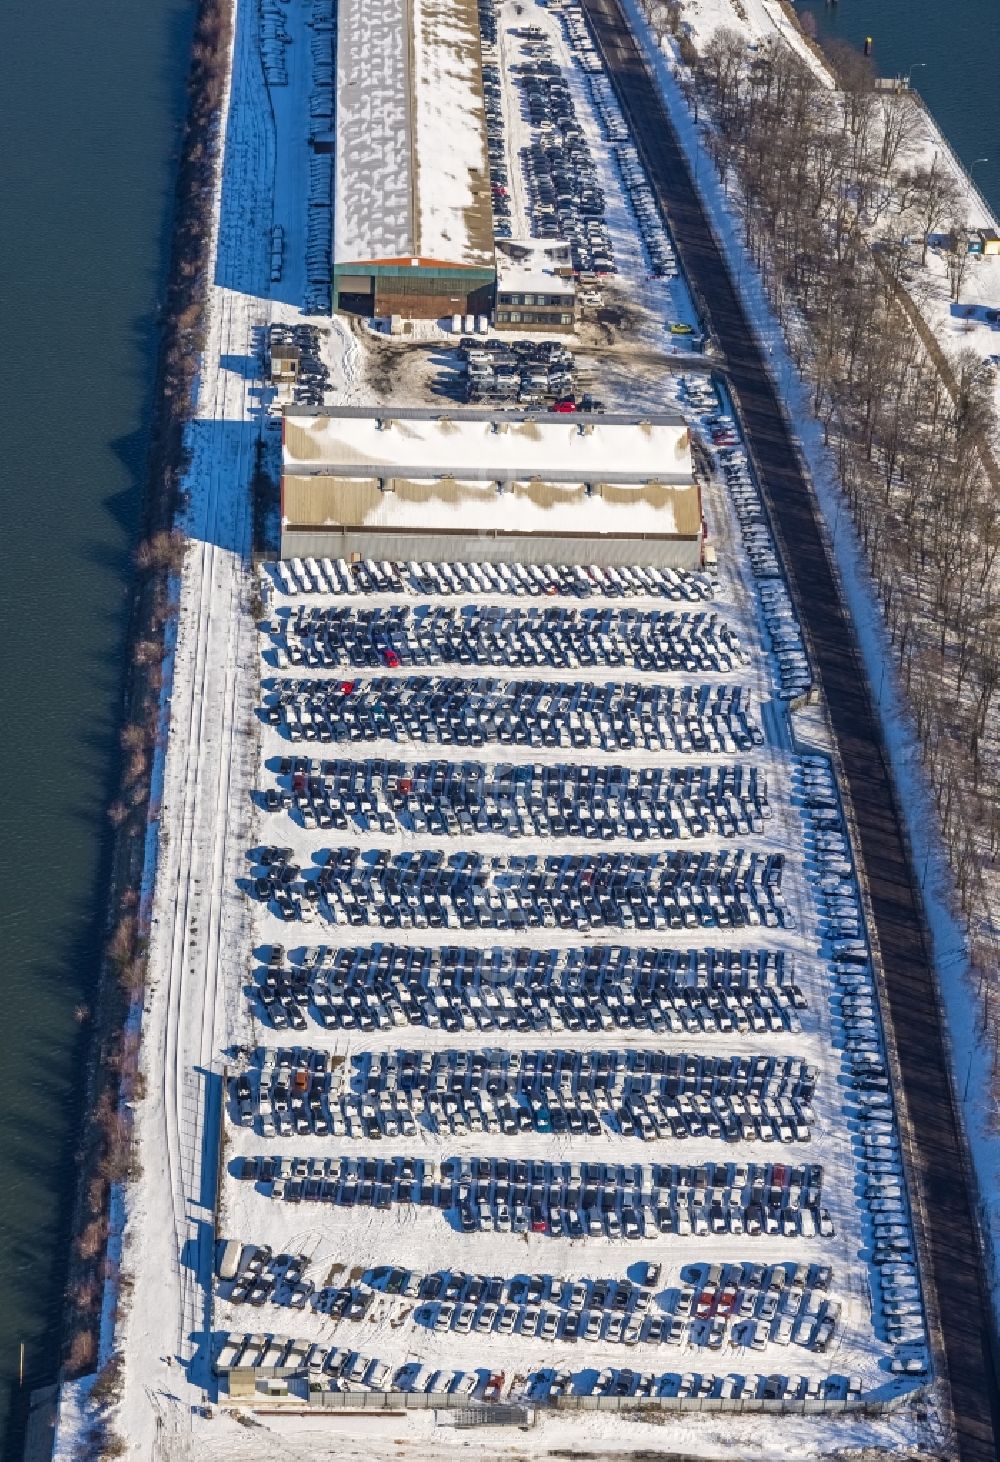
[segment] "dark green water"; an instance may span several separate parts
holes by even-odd
[[[814,14],[820,35],[836,35],[859,46],[871,35],[876,68],[881,75],[909,75],[967,170],[995,212],[1000,211],[1000,3],[996,0],[844,0],[832,6],[821,0],[802,0],[796,9]]]
[[[4,416],[0,542],[0,1421],[0,1457],[14,1456],[19,1428],[16,1388],[19,1342],[25,1341],[28,1384],[51,1380],[58,1366],[58,1328],[85,1031],[74,1013],[93,999],[107,851],[104,810],[115,763],[129,569],[142,501],[156,339],[155,314],[162,287],[195,0],[3,0],[0,4],[0,373]]]

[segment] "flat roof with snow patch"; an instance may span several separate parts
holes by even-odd
[[[282,519],[287,528],[376,529],[402,533],[454,533],[514,531],[519,535],[601,538],[615,536],[698,539],[701,521],[700,497],[696,484],[681,487],[658,483],[628,484],[517,480],[504,482],[398,476],[385,480],[385,487],[372,479],[326,474],[304,476],[291,474],[283,478]]]
[[[557,478],[586,482],[605,480],[688,484],[692,476],[689,432],[682,416],[666,413],[645,417],[626,415],[514,411],[366,408],[333,408],[321,412],[287,409],[283,426],[283,465],[285,473],[328,473],[350,468],[359,476],[388,477],[410,470],[438,476]]]
[[[565,293],[571,295],[575,294],[575,281],[572,276],[569,246],[563,242],[529,239],[499,240],[496,245],[497,289],[503,292]],[[566,274],[558,273],[560,269],[568,270]]]
[[[288,410],[283,424],[282,520],[285,525],[452,533],[513,528],[518,532],[560,536],[629,534],[696,539],[701,531],[700,495],[692,476],[689,434],[683,419],[671,413],[653,417],[568,415],[554,413],[335,408],[319,413]]]
[[[475,0],[341,0],[338,11],[334,260],[336,265],[414,258],[424,263],[493,266],[492,231],[478,17]]]

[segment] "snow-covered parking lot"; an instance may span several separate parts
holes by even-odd
[[[309,192],[304,139],[311,81],[301,9],[288,7],[287,84],[266,101],[252,26],[238,28],[223,227],[218,283],[192,438],[190,552],[183,576],[150,955],[152,981],[145,1018],[147,1093],[137,1112],[143,1175],[130,1194],[125,1266],[135,1279],[117,1341],[128,1353],[122,1423],[137,1457],[264,1457],[294,1443],[296,1455],[424,1455],[469,1438],[447,1425],[449,1404],[498,1399],[539,1408],[523,1456],[584,1442],[602,1453],[670,1445],[720,1456],[770,1446],[750,1404],[818,1415],[781,1418],[781,1450],[809,1456],[849,1442],[907,1446],[920,1434],[930,1356],[870,950],[820,704],[803,707],[810,670],[750,471],[725,403],[708,382],[673,385],[665,321],[691,313],[682,280],[652,280],[598,103],[600,77],[578,65],[562,24],[531,6],[566,74],[606,192],[621,297],[643,290],[631,339],[590,355],[599,393],[654,405],[677,398],[704,446],[702,493],[716,567],[691,578],[451,571],[251,568],[249,499],[260,387],[241,369],[269,324],[293,320],[307,285],[302,217]],[[317,318],[337,400],[382,399],[377,347]],[[649,1424],[609,1408],[658,1397],[666,1410]],[[284,249],[281,289],[266,290],[276,224]],[[387,1415],[346,1416],[322,1405],[402,1404]],[[608,1407],[570,1416],[551,1406],[599,1399]],[[415,368],[399,389],[421,401],[425,380]],[[293,169],[279,160],[301,132]]]
[[[216,1362],[256,1381],[298,1366],[318,1390],[397,1390],[534,1401],[553,1395],[892,1397],[904,1383],[889,1366],[921,1368],[926,1339],[864,933],[835,786],[823,755],[793,749],[779,662],[767,651],[728,507],[716,496],[713,529],[734,550],[705,605],[722,659],[684,671],[671,647],[685,642],[691,614],[637,585],[628,601],[587,595],[595,629],[582,666],[573,650],[577,614],[551,617],[545,640],[522,637],[527,600],[502,593],[426,595],[344,592],[346,564],[264,571],[258,839],[246,861],[257,959],[248,981],[248,1039],[228,1063],[228,1136],[222,1231],[242,1246],[236,1275],[220,1286],[214,1312]],[[510,689],[539,674],[558,684],[622,685],[674,695],[725,681],[741,691],[749,736],[742,753],[698,737],[663,743],[627,713],[616,736],[527,708],[511,713]],[[485,670],[505,657],[482,625],[506,626],[526,663],[504,670],[505,714],[470,720]],[[655,613],[655,654],[631,656],[619,633]],[[423,719],[409,704],[429,679],[452,687]],[[764,793],[753,807],[728,802],[737,775]],[[653,785],[673,790],[661,818],[638,794]],[[552,730],[532,746],[532,714]]]

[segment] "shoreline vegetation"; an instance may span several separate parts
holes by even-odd
[[[157,823],[160,810],[152,796],[154,763],[165,754],[165,730],[161,718],[169,624],[176,611],[176,581],[184,561],[186,538],[176,524],[185,507],[182,483],[188,460],[183,436],[190,417],[204,337],[213,203],[217,168],[222,156],[221,106],[226,90],[233,26],[233,0],[201,0],[195,22],[187,86],[187,108],[174,192],[170,252],[162,312],[141,541],[136,548],[127,635],[118,790],[106,813],[115,832],[107,899],[106,939],[96,998],[77,1154],[78,1169],[63,1319],[62,1380],[80,1379],[102,1366],[89,1393],[95,1421],[88,1456],[102,1459],[122,1455],[123,1442],[110,1431],[105,1414],[120,1393],[123,1357],[99,1355],[106,1295],[112,1295],[111,1318],[128,1298],[128,1279],[108,1253],[116,1186],[138,1178],[131,1107],[142,1096],[141,1015],[147,979],[145,918],[140,898],[148,830]]]

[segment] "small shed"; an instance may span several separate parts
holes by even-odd
[[[292,343],[272,343],[270,363],[270,377],[273,382],[294,384],[298,380],[301,356],[300,348]]]

